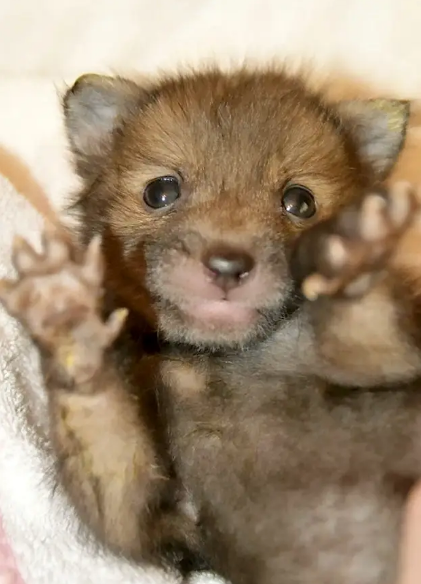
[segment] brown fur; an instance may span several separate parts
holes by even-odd
[[[159,552],[168,517],[173,537],[196,550],[197,542],[188,530],[195,529],[177,507],[179,489],[190,492],[198,512],[204,549],[216,569],[235,583],[306,583],[381,584],[394,581],[401,509],[408,489],[420,473],[418,440],[419,397],[415,391],[421,368],[415,322],[418,299],[416,285],[402,277],[402,269],[412,273],[415,264],[401,266],[409,245],[412,224],[407,211],[417,198],[404,192],[408,206],[401,221],[394,205],[395,191],[387,195],[387,210],[366,211],[367,188],[384,177],[398,155],[405,124],[401,118],[398,140],[374,159],[358,142],[363,125],[355,119],[355,109],[329,104],[296,79],[275,71],[228,74],[211,72],[164,80],[145,89],[129,81],[84,77],[69,90],[64,101],[65,118],[76,165],[86,185],[77,205],[82,214],[84,244],[101,233],[105,260],[106,314],[123,305],[132,311],[121,338],[101,365],[98,345],[79,332],[83,325],[97,331],[98,295],[87,320],[66,321],[72,349],[83,365],[84,348],[90,365],[89,391],[77,376],[87,371],[59,360],[59,350],[50,351],[46,365],[58,375],[50,394],[56,447],[63,457],[65,484],[88,524],[107,542],[125,553],[151,559],[148,541]],[[191,299],[183,273],[201,280],[201,260],[221,245],[253,256],[257,272],[227,296],[251,313],[250,322],[230,326],[221,319],[212,325],[189,314]],[[148,181],[167,174],[180,178],[183,194],[168,212],[147,210],[141,198]],[[295,220],[282,209],[281,196],[290,182],[306,185],[316,196],[317,214],[306,221]],[[140,338],[157,325],[166,343],[159,349],[163,386],[157,383],[157,356],[147,357],[148,346]],[[326,288],[312,303],[302,298],[296,287],[315,275]],[[339,268],[332,260],[331,235],[339,236],[346,249],[346,263]],[[367,219],[380,231],[374,243],[363,234]],[[162,492],[159,481],[172,477],[174,463],[177,480]],[[47,310],[60,313],[58,299]],[[80,294],[71,300],[83,305]]]

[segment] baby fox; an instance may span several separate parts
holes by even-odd
[[[49,394],[52,436],[59,462],[59,475],[82,517],[107,546],[139,560],[163,563],[170,557],[185,569],[191,553],[207,560],[212,568],[235,584],[393,584],[397,566],[397,548],[402,507],[409,489],[421,475],[421,396],[420,273],[417,250],[421,243],[421,195],[410,185],[381,186],[402,150],[408,118],[409,103],[383,100],[328,103],[298,78],[279,71],[244,70],[226,74],[215,70],[165,78],[146,85],[125,79],[89,75],[81,77],[64,97],[64,116],[76,169],[85,184],[75,204],[81,218],[80,244],[70,244],[55,233],[46,235],[41,256],[20,239],[14,249],[17,280],[3,282],[0,295],[7,310],[22,322],[40,349]],[[189,513],[184,502],[192,500],[197,515]]]

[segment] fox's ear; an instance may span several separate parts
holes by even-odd
[[[376,179],[382,179],[386,177],[395,164],[404,145],[410,111],[410,101],[405,101],[382,99],[374,99],[370,100],[356,100],[344,101],[338,105],[338,109],[340,117],[354,139],[362,158],[372,169]]]
[[[120,77],[113,77],[91,74],[87,74],[78,78],[74,84],[66,93],[63,100],[63,109],[67,134],[71,149],[75,157],[77,171],[84,178],[88,178],[99,172],[107,156],[111,151],[115,137],[115,130],[121,127],[125,119],[139,107],[144,96],[144,90],[134,82]]]

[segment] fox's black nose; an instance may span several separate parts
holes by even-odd
[[[216,284],[225,289],[230,289],[239,285],[243,279],[247,277],[254,267],[255,263],[250,254],[240,251],[227,248],[212,249],[203,256],[203,263],[213,275]]]

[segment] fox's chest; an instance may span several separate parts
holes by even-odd
[[[421,397],[397,392],[328,395],[317,381],[298,377],[254,378],[247,374],[214,378],[187,366],[173,375],[167,372],[167,383],[172,383],[173,399],[171,411],[174,428],[175,455],[181,475],[199,510],[205,509],[210,547],[218,544],[213,539],[216,533],[226,535],[227,554],[222,564],[237,565],[254,554],[264,558],[264,572],[259,581],[276,582],[272,574],[279,574],[283,582],[302,584],[317,582],[321,584],[382,584],[394,581],[402,506],[413,482],[421,473]],[[218,551],[218,559],[225,553]]]

